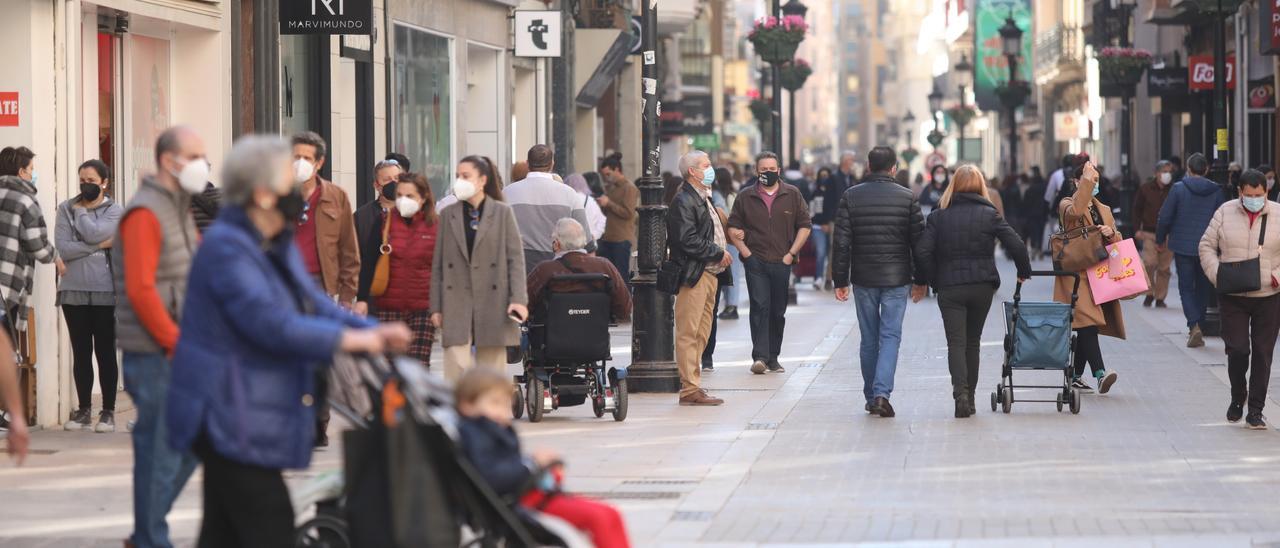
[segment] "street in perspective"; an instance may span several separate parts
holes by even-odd
[[[0,547],[671,547],[858,546],[903,547],[1280,547],[1280,436],[1267,417],[1280,322],[1280,238],[1276,85],[1280,85],[1280,2],[1257,0],[278,0],[0,0],[0,42],[10,54],[0,96]]]

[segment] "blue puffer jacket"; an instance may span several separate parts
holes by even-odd
[[[267,243],[249,220],[243,208],[227,206],[207,232],[192,264],[179,341],[172,362],[172,376],[167,405],[168,442],[176,449],[187,450],[203,434],[217,453],[233,461],[272,469],[303,468],[309,465],[315,432],[315,373],[329,362],[337,350],[344,327],[371,327],[374,322],[344,311],[313,285],[289,230]]]
[[[1165,244],[1176,254],[1197,257],[1200,240],[1217,210],[1225,201],[1225,196],[1221,188],[1217,183],[1200,176],[1189,175],[1181,181],[1175,184],[1170,192],[1159,213],[1157,226],[1156,241]]]

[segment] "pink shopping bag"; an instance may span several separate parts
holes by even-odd
[[[1101,262],[1086,271],[1089,284],[1095,303],[1100,304],[1136,296],[1149,291],[1149,283],[1138,251],[1133,239],[1126,239],[1117,243],[1107,245],[1108,259]]]

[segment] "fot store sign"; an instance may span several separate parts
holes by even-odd
[[[372,18],[372,0],[280,0],[280,33],[284,35],[370,35],[373,29]]]

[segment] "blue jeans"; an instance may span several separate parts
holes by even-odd
[[[602,240],[597,240],[597,255],[610,261],[620,273],[624,282],[630,284],[631,276],[630,268],[631,246],[631,241],[614,242]]]
[[[828,252],[830,240],[830,235],[822,230],[822,225],[813,224],[810,239],[813,243],[816,261],[815,266],[815,273],[814,277],[815,281],[826,277],[826,262],[828,258]]]
[[[134,453],[133,498],[135,525],[130,540],[137,548],[171,548],[166,516],[196,466],[197,461],[192,453],[175,451],[167,442],[165,410],[171,370],[169,360],[162,354],[125,352],[123,356],[123,369],[126,389],[137,409],[137,421],[131,435]]]
[[[868,403],[877,397],[889,398],[893,389],[894,378],[902,336],[902,327],[908,301],[910,285],[891,288],[874,288],[854,287],[853,291],[861,337],[860,350],[861,369],[864,381],[864,395]]]
[[[745,282],[743,274],[743,267],[737,247],[732,245],[728,245],[727,250],[731,256],[732,261],[730,267],[733,280],[733,284],[728,286],[723,286],[725,306],[738,306],[740,285]]]
[[[1204,320],[1210,293],[1213,289],[1203,270],[1198,256],[1175,254],[1174,258],[1176,270],[1178,275],[1178,286],[1183,312],[1189,328],[1198,325]]]
[[[750,306],[750,327],[752,343],[752,359],[768,363],[779,358],[785,324],[785,314],[788,303],[788,290],[792,267],[780,262],[776,263],[766,262],[752,254],[744,264],[746,275]]]

